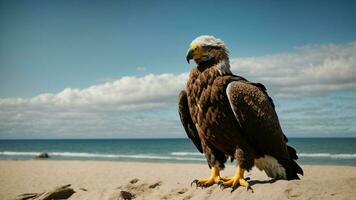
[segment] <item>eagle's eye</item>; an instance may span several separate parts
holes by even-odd
[[[194,44],[192,44],[191,47],[191,49],[195,51],[196,50],[198,49],[198,45]]]

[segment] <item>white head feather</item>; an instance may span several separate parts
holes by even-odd
[[[224,43],[221,39],[215,38],[214,36],[208,35],[203,35],[198,37],[191,42],[191,46],[196,45],[201,47],[208,46],[213,46],[220,47],[226,50],[227,50]],[[230,74],[231,74],[230,67],[229,58],[222,60],[218,63],[217,63],[216,67],[221,75]]]
[[[198,46],[213,46],[222,47],[226,48],[224,42],[220,39],[213,37],[215,36],[206,35],[202,35],[193,40],[191,44],[192,45],[194,44]]]

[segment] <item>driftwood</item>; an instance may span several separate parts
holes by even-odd
[[[29,200],[34,198],[38,196],[40,194],[36,193],[23,193],[25,194],[21,194],[16,197],[15,200]]]
[[[27,193],[19,195],[15,200],[53,200],[68,199],[71,195],[75,193],[75,191],[71,188],[70,187],[71,185],[69,184],[67,185],[66,185],[54,188],[53,190],[42,193]]]

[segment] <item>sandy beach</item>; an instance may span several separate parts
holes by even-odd
[[[122,191],[127,191],[134,195],[136,199],[247,199],[251,200],[256,199],[356,199],[356,167],[340,166],[303,166],[305,174],[300,180],[288,181],[281,180],[273,183],[267,183],[268,177],[262,172],[255,168],[245,175],[249,177],[253,192],[241,187],[232,192],[228,189],[222,190],[217,185],[202,189],[189,186],[192,180],[198,178],[205,178],[210,174],[207,165],[197,164],[134,163],[122,162],[88,161],[0,161],[0,199],[13,199],[18,195],[24,193],[42,192],[50,190],[55,187],[69,184],[76,191],[69,199],[79,199],[103,200],[110,199]],[[222,176],[233,175],[234,166],[230,165],[222,172]]]

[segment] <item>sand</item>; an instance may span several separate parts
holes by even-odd
[[[246,199],[250,200],[257,199],[356,199],[356,167],[340,166],[303,166],[305,174],[300,180],[287,181],[281,180],[271,183],[263,182],[270,179],[264,173],[255,168],[246,175],[251,178],[250,182],[253,192],[241,187],[232,192],[228,189],[222,190],[216,185],[203,189],[190,186],[191,181],[196,178],[206,178],[210,173],[207,165],[199,164],[178,164],[111,162],[101,161],[34,161],[0,161],[0,199],[12,199],[22,193],[43,192],[62,185],[71,184],[76,193],[68,199],[106,200],[123,190],[134,194],[136,199],[237,199],[241,200]],[[230,165],[222,172],[223,176],[232,175],[234,171],[234,166]]]

